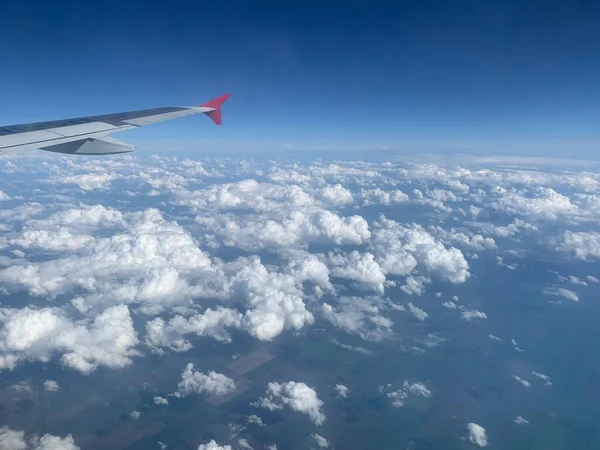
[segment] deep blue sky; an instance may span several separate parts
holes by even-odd
[[[96,1],[84,2],[11,0],[3,2],[0,17],[0,125],[168,105],[195,105],[227,91],[234,94],[224,113],[225,127],[213,127],[205,118],[189,118],[121,135],[122,139],[147,147],[154,140],[176,146],[184,140],[200,140],[238,149],[264,147],[295,148],[362,148],[386,146],[392,148],[476,150],[548,154],[589,155],[600,151],[600,2],[589,0],[531,0],[297,1]]]

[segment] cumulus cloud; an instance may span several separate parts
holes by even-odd
[[[461,251],[453,247],[448,249],[418,224],[413,224],[407,227],[385,217],[381,217],[372,235],[369,245],[379,265],[390,274],[397,275],[409,275],[419,266],[426,272],[453,283],[464,283],[470,275],[469,266]]]
[[[544,290],[544,294],[555,296],[562,297],[574,302],[579,302],[579,296],[573,291],[564,288],[556,287],[552,287]]]
[[[78,450],[81,448],[76,445],[72,436],[68,435],[64,438],[47,434],[40,437],[34,437],[27,441],[25,439],[25,435],[23,431],[13,430],[3,425],[0,429],[0,449],[13,450]]]
[[[261,418],[261,417],[258,416],[253,414],[247,417],[247,420],[249,424],[253,424],[261,427],[266,426],[263,422]]]
[[[362,217],[357,215],[346,217],[342,217],[328,210],[317,209],[312,211],[304,211],[292,210],[279,217],[241,216],[232,214],[215,216],[198,216],[195,221],[209,232],[219,237],[226,246],[241,248],[248,251],[254,251],[262,249],[277,249],[290,246],[305,247],[311,243],[320,243],[336,245],[349,244],[359,245],[365,243],[371,236],[368,222]]]
[[[532,371],[532,375],[544,381],[546,386],[552,386],[553,384],[550,377],[547,375],[534,371]]]
[[[432,392],[421,382],[410,383],[405,379],[402,389],[395,390],[387,393],[387,397],[392,400],[392,406],[399,408],[404,406],[406,400],[410,394],[426,398],[430,398],[432,396]]]
[[[487,433],[485,429],[479,425],[474,423],[469,423],[467,426],[468,436],[470,442],[479,446],[484,447],[488,445]]]
[[[338,328],[350,333],[356,333],[364,339],[369,340],[378,341],[390,335],[393,322],[389,319],[381,314],[382,310],[381,302],[376,298],[370,297],[341,297],[338,301],[337,308],[325,303],[321,305],[322,313],[324,318]]]
[[[33,309],[28,307],[20,309],[0,308],[0,369],[14,369],[20,361],[27,360],[49,361],[53,353],[61,354],[61,363],[65,366],[88,374],[100,366],[115,368],[121,368],[131,364],[131,357],[137,354],[134,348],[138,342],[128,308],[123,305],[110,307],[87,323],[74,323],[61,310],[54,308]]]
[[[338,397],[347,398],[347,397],[349,390],[347,386],[341,384],[337,384],[335,387]]]
[[[54,392],[59,390],[60,388],[59,384],[56,381],[52,380],[45,380],[43,384],[45,390],[47,391]]]
[[[327,448],[329,447],[329,443],[327,439],[319,435],[320,434],[313,433],[311,435],[315,442],[319,448]]]
[[[159,396],[155,396],[154,395],[153,400],[156,405],[167,405],[169,404],[168,399]]]
[[[324,404],[318,397],[316,391],[304,383],[300,382],[289,381],[284,383],[273,382],[269,383],[265,396],[258,399],[253,405],[271,410],[271,411],[283,409],[286,406],[295,411],[308,415],[315,424],[319,425],[323,424],[326,418],[325,414],[321,410]]]
[[[181,398],[185,397],[190,394],[195,393],[200,394],[205,392],[212,395],[225,395],[235,391],[236,387],[234,380],[223,374],[211,371],[206,374],[194,370],[194,364],[190,362],[182,373],[182,380],[178,384],[177,391],[171,395]]]
[[[530,382],[516,375],[513,375],[513,378],[526,388],[530,388],[531,386]]]
[[[487,319],[487,315],[484,313],[480,311],[476,310],[462,310],[461,313],[461,318],[466,321],[470,321],[480,319]]]
[[[410,302],[407,306],[409,312],[419,320],[423,321],[430,316],[423,310],[415,306],[411,303]]]
[[[600,232],[575,232],[568,230],[563,233],[562,239],[558,244],[558,249],[573,255],[577,258],[583,260],[600,258]]]
[[[330,271],[331,276],[342,278],[354,281],[371,288],[376,291],[382,293],[384,292],[384,284],[386,280],[386,275],[375,259],[374,255],[370,253],[359,253],[357,250],[347,254],[329,254],[329,263],[332,267]]]
[[[515,424],[520,425],[529,425],[529,421],[520,416],[517,416],[513,421]]]
[[[216,441],[212,440],[208,442],[208,443],[199,445],[198,450],[233,450],[231,446],[229,445],[224,445],[222,446],[216,443]]]

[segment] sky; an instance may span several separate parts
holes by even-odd
[[[119,138],[138,145],[140,150],[215,148],[225,151],[292,150],[338,151],[359,150],[455,151],[594,158],[600,146],[600,26],[600,2],[588,0],[510,0],[326,1],[228,1],[214,2],[180,1],[81,2],[5,1],[0,19],[0,124],[4,125],[171,105],[196,105],[228,91],[234,94],[224,109],[225,127],[213,127],[210,122],[191,118],[125,133]]]

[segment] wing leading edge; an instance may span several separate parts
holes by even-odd
[[[232,94],[226,94],[196,107],[167,107],[54,121],[15,125],[0,127],[0,155],[15,152],[34,149],[63,153],[83,155],[103,155],[130,152],[134,150],[133,146],[107,136],[113,133],[138,128],[146,125],[202,113],[206,115],[217,125],[222,125],[221,106]]]

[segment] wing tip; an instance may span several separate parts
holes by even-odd
[[[222,125],[222,119],[221,108],[224,103],[230,98],[232,94],[227,93],[209,101],[200,106],[203,107],[213,108],[213,110],[205,113],[216,125]]]

